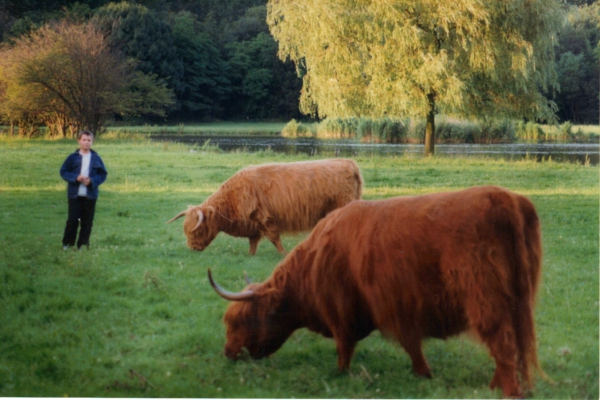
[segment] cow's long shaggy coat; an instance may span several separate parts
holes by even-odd
[[[255,254],[258,243],[264,235],[276,246],[280,253],[286,253],[280,241],[280,233],[306,231],[312,229],[316,223],[331,211],[361,197],[362,189],[362,179],[358,165],[351,159],[330,159],[313,161],[286,163],[274,163],[248,167],[240,171],[230,178],[200,206],[190,207],[171,220],[185,215],[184,231],[188,239],[188,246],[195,250],[204,250],[221,231],[233,236],[250,238],[250,254]]]
[[[538,215],[529,199],[497,187],[478,187],[456,192],[374,201],[357,201],[331,213],[316,226],[310,237],[300,244],[278,265],[269,279],[262,284],[251,284],[244,292],[234,294],[224,291],[210,279],[218,293],[233,302],[224,316],[227,332],[226,356],[236,359],[245,346],[252,357],[264,357],[276,351],[296,329],[304,327],[334,339],[337,347],[339,369],[348,368],[357,342],[376,329],[398,340],[412,360],[414,373],[430,377],[430,368],[421,350],[422,338],[445,338],[469,330],[475,333],[488,348],[496,363],[496,370],[490,386],[502,388],[504,396],[522,396],[518,375],[530,386],[532,366],[538,368],[533,313],[536,292],[540,281],[542,251]]]

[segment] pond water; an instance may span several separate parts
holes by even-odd
[[[214,145],[225,151],[245,150],[251,152],[270,149],[275,152],[290,154],[306,154],[310,155],[350,157],[355,156],[390,156],[408,154],[422,156],[424,151],[424,144],[392,144],[362,143],[355,140],[347,139],[286,138],[279,136],[253,136],[183,135],[164,134],[166,135],[151,135],[151,140],[180,142],[202,146],[208,141],[210,145]],[[534,158],[540,161],[550,158],[555,161],[588,162],[592,165],[599,165],[599,142],[566,143],[522,142],[506,144],[436,144],[435,150],[436,154],[460,157],[480,157],[501,158],[515,160],[526,158]]]

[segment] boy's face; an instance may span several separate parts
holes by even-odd
[[[81,149],[85,151],[89,151],[91,148],[93,141],[92,137],[88,135],[81,135],[81,136],[78,140],[79,145]]]

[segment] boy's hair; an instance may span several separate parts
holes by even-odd
[[[85,130],[79,132],[77,138],[80,139],[82,135],[86,135],[89,136],[93,139],[94,139],[94,135],[91,131]]]

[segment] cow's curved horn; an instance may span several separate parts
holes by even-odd
[[[185,215],[186,215],[188,210],[184,210],[168,221],[166,222],[167,224],[172,222]]]
[[[202,211],[198,210],[197,209],[198,221],[196,225],[192,230],[193,231],[194,231],[199,228],[204,218]]]
[[[246,282],[248,285],[252,284],[252,282],[248,276],[245,270],[244,273],[244,278]]]
[[[220,296],[227,300],[234,301],[245,301],[250,300],[256,297],[256,293],[251,290],[246,290],[242,292],[236,293],[229,292],[225,290],[215,283],[212,277],[210,268],[208,268],[208,277],[212,287]]]

